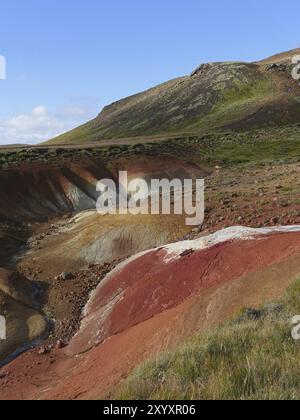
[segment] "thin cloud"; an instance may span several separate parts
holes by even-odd
[[[45,105],[38,105],[29,113],[16,115],[9,118],[0,120],[0,144],[36,144],[45,141],[65,132],[87,121],[93,116],[90,109],[82,107],[67,107],[58,109],[54,112],[50,112]]]

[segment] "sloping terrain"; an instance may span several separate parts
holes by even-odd
[[[167,133],[209,131],[222,128],[241,130],[270,126],[277,126],[300,122],[300,111],[298,83],[292,77],[292,57],[300,52],[295,50],[255,63],[246,63],[236,62],[203,64],[189,75],[170,81],[146,91],[122,100],[105,107],[98,117],[84,125],[49,142],[57,144],[87,143],[105,139],[133,137]]]
[[[112,398],[139,364],[166,350],[172,351],[200,333],[210,333],[239,313],[250,322],[260,306],[278,299],[300,274],[300,179],[300,94],[298,83],[291,78],[291,58],[299,49],[255,63],[214,63],[199,66],[190,76],[177,79],[109,106],[93,121],[53,141],[53,145],[4,148],[0,154],[0,311],[7,319],[8,340],[0,342],[0,399],[71,399]],[[128,180],[142,179],[205,178],[205,218],[203,224],[193,227],[186,226],[185,215],[99,215],[95,210],[98,193],[95,185],[102,178],[118,181],[118,172],[128,171]],[[151,383],[142,374],[133,376],[132,388],[121,388],[121,396],[153,397],[152,385],[157,388],[157,378],[150,375]],[[289,319],[280,320],[281,344],[286,338],[291,348]],[[217,351],[226,359],[227,350],[221,347]],[[243,370],[250,371],[247,362],[241,361]],[[161,373],[169,380],[167,368]],[[219,372],[217,361],[213,372]],[[186,397],[192,397],[188,387]]]
[[[96,189],[97,182],[103,179],[112,179],[118,186],[119,180],[119,171],[128,171],[128,182],[135,178],[142,178],[147,181],[152,178],[182,179],[207,176],[207,172],[197,165],[169,157],[158,157],[154,160],[149,157],[141,157],[118,158],[108,163],[96,157],[92,158],[82,158],[74,162],[70,159],[65,161],[58,158],[56,162],[22,162],[18,165],[0,169],[0,183],[1,187],[0,206],[0,218],[5,219],[28,221],[45,221],[48,217],[76,213],[95,208],[99,194]]]
[[[291,61],[291,57],[298,55],[300,55],[300,48],[299,48],[292,50],[277,54],[270,57],[261,61],[260,63],[263,64],[274,64],[272,63],[281,64],[286,64]]]
[[[112,161],[91,157],[80,158],[72,151],[72,157],[62,157],[47,162],[43,153],[40,160],[26,164],[23,160],[2,169],[2,183],[5,194],[2,200],[2,235],[1,266],[9,268],[9,278],[20,278],[13,290],[25,290],[21,298],[5,289],[0,309],[10,320],[22,320],[21,325],[9,327],[11,340],[1,347],[2,358],[24,350],[36,339],[41,339],[41,347],[52,351],[37,355],[40,349],[27,353],[27,357],[38,357],[38,362],[32,362],[36,369],[45,368],[45,364],[60,359],[62,353],[55,350],[58,340],[68,345],[62,362],[77,367],[77,352],[88,351],[93,353],[93,364],[97,363],[97,350],[92,348],[101,344],[101,360],[107,358],[107,337],[116,334],[129,352],[117,353],[108,365],[114,371],[112,385],[118,383],[120,378],[116,373],[120,365],[129,367],[125,374],[121,368],[120,374],[126,376],[141,361],[166,345],[179,344],[195,331],[215,325],[222,317],[217,308],[224,295],[235,300],[235,288],[209,281],[207,285],[202,285],[201,274],[218,246],[203,254],[189,253],[180,263],[188,262],[183,271],[184,278],[178,277],[178,285],[183,281],[183,287],[175,288],[173,271],[180,273],[178,266],[171,266],[171,274],[165,273],[162,257],[165,251],[155,251],[155,263],[150,254],[148,265],[129,269],[130,293],[127,297],[118,285],[103,300],[91,300],[85,311],[92,310],[83,322],[81,312],[95,288],[104,286],[103,279],[121,260],[151,248],[162,247],[181,238],[196,239],[222,228],[242,224],[255,227],[299,223],[299,164],[292,159],[290,163],[253,163],[243,167],[243,178],[240,166],[203,170],[199,165],[169,156],[118,156]],[[138,176],[147,180],[151,177],[206,177],[206,214],[204,224],[192,230],[185,225],[185,217],[176,215],[100,216],[95,212],[95,185],[98,177],[105,176],[114,179],[119,169],[127,169],[131,180]],[[263,268],[255,257],[252,267],[260,270],[251,288],[245,289],[245,302],[256,302],[273,297],[272,286],[274,281],[271,268]],[[288,243],[294,235],[290,234],[280,239],[282,257],[287,261],[280,267],[280,278],[288,272],[288,282],[298,274],[297,258],[292,255],[296,248]],[[141,349],[131,349],[130,343],[136,343],[135,328],[146,341],[143,328],[157,318],[149,338],[149,351],[145,352],[141,341]],[[164,326],[162,320],[174,311],[171,319],[179,329],[177,334],[169,336],[163,328],[160,336],[158,325]],[[244,254],[238,245],[234,254],[233,248],[222,257],[219,268],[212,265],[212,269],[224,270],[223,263],[234,256],[243,263]],[[198,313],[198,301],[205,295],[207,300],[199,308],[206,313],[205,305],[212,305],[211,319],[216,319],[213,323]],[[183,316],[180,308],[191,302],[197,326],[189,316]],[[228,305],[226,316],[231,317],[241,304],[239,297],[236,304]],[[163,303],[158,299],[165,294],[161,281],[173,293]],[[99,336],[89,320],[94,318],[101,323]],[[270,286],[261,290],[256,283],[262,276]],[[71,280],[63,281],[59,275],[64,272],[72,273]],[[36,383],[50,383],[50,377],[46,376]],[[102,393],[102,379],[98,379],[97,392]],[[252,241],[254,249],[267,243]],[[284,290],[288,283],[283,281],[277,292]],[[20,358],[14,361],[13,366],[20,368]],[[7,385],[7,375],[3,376],[2,383]],[[22,381],[24,389],[19,392],[30,392]],[[86,346],[86,333],[91,343]],[[157,299],[156,306],[148,300]],[[125,364],[129,353],[131,363]],[[189,279],[189,273],[199,277]],[[270,260],[263,258],[262,266]],[[196,266],[190,270],[194,258]],[[212,292],[216,302],[210,301]],[[28,203],[28,194],[33,198]],[[139,291],[139,284],[145,289]],[[111,312],[112,318],[105,318]],[[95,372],[94,382],[99,374]],[[151,277],[152,268],[156,273]],[[156,332],[161,345],[156,340]],[[24,308],[24,295],[27,299]],[[129,297],[129,309],[126,303]],[[25,366],[32,366],[30,361]],[[64,392],[59,397],[64,398]]]
[[[120,158],[109,164],[98,158],[90,159],[84,158],[74,161],[72,159],[53,162],[25,162],[0,169],[1,199],[0,222],[2,234],[1,266],[4,267],[0,285],[0,314],[6,315],[9,339],[0,344],[0,363],[17,352],[23,351],[37,339],[46,337],[53,324],[65,323],[66,315],[70,320],[77,304],[84,304],[90,292],[99,282],[109,267],[113,267],[115,262],[146,249],[173,241],[187,234],[190,230],[185,225],[184,216],[156,216],[140,215],[136,217],[114,215],[100,216],[96,211],[96,204],[99,194],[96,190],[96,185],[99,180],[105,178],[118,182],[118,170],[128,170],[128,181],[141,177],[147,181],[151,178],[200,177],[208,175],[200,167],[170,157],[153,159],[141,156],[134,159]],[[54,280],[63,272],[77,272],[91,264],[98,264],[101,268],[94,273],[95,280],[91,281],[81,279],[87,286],[74,281],[67,287],[61,287],[62,280]],[[76,309],[76,316],[81,316],[80,307]],[[65,299],[61,299],[58,293],[64,293]],[[68,322],[69,327],[73,331],[72,322]],[[66,326],[60,329],[65,333]]]
[[[5,269],[0,269],[0,307],[1,315],[5,317],[6,321],[6,340],[0,340],[0,366],[8,360],[9,356],[16,355],[20,352],[25,350],[32,344],[39,339],[45,338],[47,331],[47,321],[40,311],[40,307],[36,300],[36,296],[39,290],[38,285],[31,282],[19,274]]]
[[[300,397],[300,390],[299,373],[297,368],[299,356],[299,346],[287,331],[287,327],[295,313],[299,313],[299,290],[300,282],[298,278],[280,299],[254,310],[249,309],[231,321],[204,333],[199,333],[175,349],[167,353],[163,353],[140,366],[131,376],[129,380],[119,388],[115,395],[118,399],[131,400],[213,400],[264,400],[297,401]],[[298,328],[294,326],[294,334]]]
[[[206,330],[225,321],[245,307],[252,308],[279,297],[299,274],[300,234],[299,226],[279,229],[255,230],[239,228],[227,230],[197,241],[179,243],[139,255],[116,267],[97,288],[87,305],[80,330],[65,349],[53,351],[47,355],[39,355],[37,350],[31,351],[6,366],[0,386],[0,398],[86,399],[104,397],[142,361],[163,349],[171,348],[196,332]],[[141,271],[141,276],[137,275],[137,266]],[[22,376],[25,369],[30,376]],[[186,270],[187,266],[193,266],[193,270]],[[45,368],[49,372],[45,379]],[[124,314],[125,303],[127,308]]]
[[[241,256],[241,244],[235,248],[230,242],[244,237],[250,239],[257,234],[266,235],[273,230],[254,231],[245,229],[235,228],[199,240],[183,242],[153,250],[132,259],[111,272],[95,291],[85,311],[85,316],[80,333],[74,339],[70,346],[70,352],[74,348],[77,352],[85,351],[108,338],[145,321],[164,311],[169,310],[195,295],[201,294],[203,290],[223,284],[233,278],[238,278],[253,271],[277,262],[294,254],[295,249],[292,235],[272,238],[272,245],[268,244],[267,240],[257,244],[249,243]],[[227,253],[227,241],[231,250]],[[263,259],[262,248],[266,249]],[[295,226],[294,232],[300,229]],[[275,255],[280,255],[278,261]],[[282,229],[283,233],[289,229]],[[262,255],[259,259],[255,255]]]

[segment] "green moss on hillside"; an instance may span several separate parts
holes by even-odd
[[[16,151],[10,150],[0,153],[0,165],[4,166],[32,162],[37,162],[45,164],[51,163],[58,164],[62,161],[66,160],[75,162],[84,158],[98,158],[108,162],[112,159],[128,156],[143,155],[154,156],[170,156],[194,162],[206,167],[212,167],[216,165],[227,166],[251,163],[273,162],[280,161],[285,162],[300,161],[300,123],[283,127],[259,129],[241,133],[231,132],[212,132],[200,135],[188,135],[175,137],[157,142],[142,142],[138,144],[123,144],[107,146],[96,145],[90,148],[40,148],[29,148]]]

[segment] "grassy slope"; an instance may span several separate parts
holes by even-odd
[[[266,64],[228,63],[213,63],[208,65],[196,75],[175,79],[136,95],[119,101],[105,108],[97,118],[48,142],[50,144],[71,144],[90,143],[107,139],[126,138],[142,136],[161,135],[190,132],[197,133],[214,132],[229,127],[239,131],[260,127],[283,126],[287,124],[300,122],[300,108],[298,86],[291,76],[291,64],[287,60],[285,72],[266,71]]]
[[[270,77],[265,79],[260,79],[244,84],[237,84],[234,88],[223,91],[219,102],[217,103],[209,114],[202,116],[200,115],[191,120],[185,122],[177,128],[187,129],[196,131],[203,130],[213,130],[215,129],[239,120],[254,112],[259,106],[273,101],[276,97],[280,96],[280,92]]]
[[[140,137],[144,140],[147,136],[156,135],[167,136],[171,134],[185,135],[187,133],[195,133],[195,135],[202,135],[206,133],[212,134],[224,131],[223,127],[251,118],[251,115],[256,113],[258,109],[268,106],[272,107],[277,98],[279,104],[281,96],[278,91],[275,97],[273,83],[268,80],[261,80],[239,88],[230,90],[225,92],[218,104],[216,104],[210,112],[204,115],[200,114],[197,116],[186,119],[182,122],[168,128],[167,127],[147,129],[137,132],[121,128],[103,132],[99,127],[92,122],[85,124],[46,143],[50,145],[95,143],[104,139],[135,137]],[[285,117],[279,117],[276,122],[266,120],[265,124],[257,123],[257,126],[253,123],[253,128],[265,128],[275,126],[284,127],[289,124],[289,119],[285,120]],[[295,101],[291,106],[295,108],[299,107],[299,122],[300,120],[300,105]],[[290,122],[294,122],[295,118],[291,117]],[[250,130],[251,126],[244,126]]]
[[[291,337],[291,327],[290,322],[293,316],[300,314],[300,280],[297,280],[279,305],[270,306],[260,320],[250,320],[245,316],[241,316],[236,320],[207,333],[196,336],[176,351],[163,354],[156,359],[148,362],[138,368],[118,392],[118,398],[125,399],[165,399],[169,400],[186,399],[300,399],[300,376],[298,371],[299,359],[299,343],[294,341]]]
[[[215,165],[229,166],[240,164],[283,161],[300,161],[300,123],[281,127],[276,127],[253,130],[242,133],[227,132],[188,136],[180,136],[167,141],[128,145],[101,146],[101,144],[89,149],[53,149],[40,149],[36,148],[30,149],[23,149],[16,151],[7,151],[0,153],[0,165],[8,165],[35,162],[46,164],[53,162],[57,162],[61,159],[70,159],[75,161],[87,157],[104,159],[106,161],[120,157],[138,155],[160,156],[165,155],[189,160],[209,168]]]

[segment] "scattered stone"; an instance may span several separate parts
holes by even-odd
[[[274,225],[277,225],[279,221],[279,217],[274,217],[271,219],[271,223]]]
[[[211,67],[211,65],[209,64],[202,64],[196,68],[191,74],[190,76],[193,77],[199,74],[202,74],[203,73]]]
[[[273,70],[281,72],[285,72],[287,68],[288,67],[284,64],[281,64],[273,63],[267,66],[266,67],[266,71],[270,71]]]
[[[59,275],[60,279],[65,280],[63,281],[71,280],[75,277],[74,276],[72,273],[68,272],[63,272],[60,276]]]
[[[255,310],[255,309],[248,308],[247,310],[246,308],[246,315],[248,319],[253,320],[257,320],[261,319],[263,315],[263,311],[259,310]]]
[[[50,349],[48,347],[44,347],[44,346],[40,348],[38,352],[39,355],[45,355],[50,353]]]
[[[62,349],[66,347],[66,343],[61,340],[58,340],[56,346],[57,349]]]
[[[180,257],[185,257],[190,255],[194,253],[195,251],[193,249],[189,249],[187,250],[186,250],[180,254]]]
[[[82,318],[82,312],[90,296],[90,292],[94,290],[98,286],[100,282],[120,261],[119,260],[101,264],[89,264],[86,269],[72,273],[72,282],[62,281],[62,274],[54,279],[58,281],[52,282],[52,286],[51,286],[65,303],[66,311],[58,315],[55,312],[51,306],[50,308],[51,318],[56,320],[52,327],[50,334],[46,343],[47,346],[51,345],[53,349],[60,349],[66,347],[72,338],[78,331],[80,327]]]
[[[7,373],[5,371],[1,371],[3,372],[0,372],[0,379],[3,379],[7,377]]]

